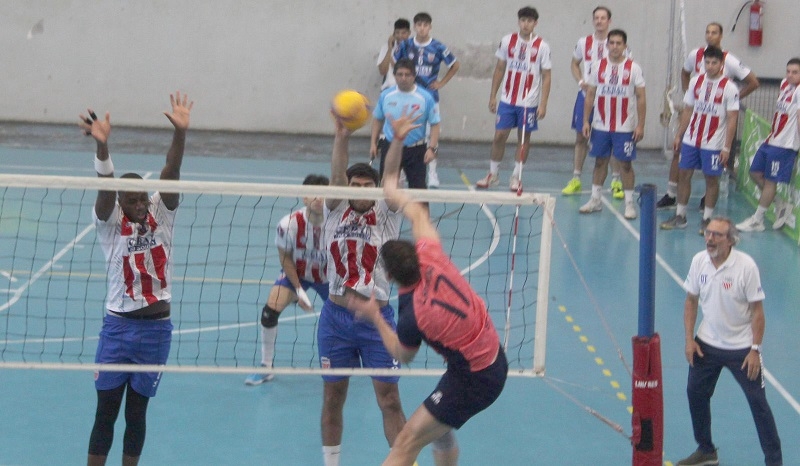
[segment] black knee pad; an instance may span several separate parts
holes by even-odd
[[[275,328],[278,324],[278,320],[280,313],[273,309],[265,305],[262,310],[261,317],[261,325],[266,328]]]

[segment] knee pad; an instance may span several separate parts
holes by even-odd
[[[457,442],[456,438],[452,429],[438,439],[434,440],[432,443],[432,449],[435,451],[449,451],[457,448]]]
[[[261,325],[266,328],[275,328],[278,324],[278,320],[280,313],[266,305],[262,308],[261,319]]]

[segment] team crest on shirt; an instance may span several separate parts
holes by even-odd
[[[701,274],[699,278],[700,284],[703,285],[707,283],[708,278],[707,274]]]
[[[731,280],[729,279],[725,279],[722,284],[722,285],[725,290],[729,290],[732,288],[733,284]]]

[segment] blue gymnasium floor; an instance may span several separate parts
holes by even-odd
[[[534,379],[511,377],[500,399],[458,431],[462,464],[528,465],[533,464],[630,465],[630,376],[619,356],[632,365],[630,337],[637,331],[638,221],[628,222],[621,217],[621,203],[607,196],[603,212],[585,217],[576,212],[589,196],[561,197],[560,189],[570,176],[572,148],[536,147],[526,169],[526,185],[557,196],[552,254],[546,377]],[[259,387],[244,387],[242,375],[167,374],[150,406],[147,440],[141,464],[174,465],[306,465],[321,464],[319,429],[322,384],[318,376],[281,376]],[[91,371],[0,370],[0,465],[84,464],[96,401]],[[800,447],[796,441],[800,426],[800,375],[796,369],[800,344],[798,248],[788,237],[770,230],[761,234],[743,233],[741,247],[758,261],[766,294],[767,329],[764,341],[764,361],[769,372],[768,395],[782,438],[785,465],[800,465]],[[330,138],[200,132],[190,132],[181,178],[188,180],[261,182],[298,184],[305,174],[329,172]],[[684,390],[687,368],[683,355],[682,284],[692,255],[704,247],[695,227],[700,215],[691,211],[690,227],[683,231],[657,233],[656,330],[661,334],[665,413],[664,465],[671,465],[695,448]],[[0,126],[0,172],[93,176],[90,155],[94,147],[72,127],[20,125]],[[764,464],[745,398],[729,374],[722,375],[712,405],[715,438],[723,466]],[[369,379],[353,378],[346,407],[342,465],[377,465],[388,452]],[[156,172],[162,168],[169,132],[116,129],[110,145],[118,171]],[[443,143],[439,168],[444,189],[465,190],[459,170],[473,182],[485,174],[488,144]],[[638,183],[654,183],[662,190],[666,165],[660,153],[643,151],[636,165]],[[436,379],[404,377],[399,384],[405,411],[409,415],[430,391]],[[750,214],[753,208],[734,192],[717,210],[738,221]],[[120,463],[123,423],[120,419],[108,464]],[[351,161],[366,153],[366,140],[354,140]],[[622,435],[587,412],[589,408],[623,429]],[[696,176],[692,205],[696,205],[702,190],[702,181]],[[420,466],[433,464],[428,448],[419,457]],[[81,241],[87,249],[96,248],[93,232]],[[584,172],[584,186],[589,185],[590,160]],[[80,226],[89,225],[89,217],[81,213]],[[514,149],[509,145],[505,159],[510,160]],[[94,340],[89,342],[88,354],[93,355]],[[94,195],[84,201],[90,210]],[[295,316],[290,307],[283,318]],[[659,212],[659,221],[672,214]]]

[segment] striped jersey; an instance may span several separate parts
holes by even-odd
[[[739,111],[739,96],[737,88],[730,78],[722,76],[713,80],[704,73],[691,79],[683,100],[684,104],[693,108],[688,128],[684,134],[683,143],[703,149],[719,151],[724,147],[726,133],[727,111]]]
[[[769,135],[765,141],[768,145],[795,150],[800,149],[800,128],[798,125],[798,114],[800,111],[800,86],[792,85],[785,78],[781,83],[775,111],[771,124],[771,130]]]
[[[529,107],[536,107],[540,104],[542,70],[550,70],[552,66],[550,49],[549,45],[538,36],[534,36],[528,41],[522,39],[518,33],[513,33],[503,37],[495,55],[500,60],[506,61],[506,68],[501,87],[500,101],[514,106]]]
[[[383,264],[378,257],[380,249],[386,241],[398,238],[402,215],[398,212],[392,212],[384,200],[377,201],[371,209],[361,214],[352,209],[348,201],[344,200],[332,211],[325,207],[324,233],[328,260],[327,274],[330,294],[339,296],[343,296],[347,287],[369,298],[374,293],[377,300],[388,300],[390,287]]]
[[[728,52],[724,51],[724,58],[722,72],[723,76],[742,81],[749,75],[751,71],[748,67],[744,66],[740,60]],[[690,73],[692,77],[705,73],[705,67],[703,54],[707,47],[700,47],[693,50],[688,54],[684,63],[683,70]]]
[[[633,132],[637,122],[635,89],[646,86],[641,67],[631,59],[627,58],[616,64],[606,57],[592,64],[590,73],[586,82],[589,86],[596,87],[592,128],[608,132]]]
[[[416,36],[401,42],[394,54],[394,59],[395,63],[402,58],[407,58],[414,61],[416,70],[416,82],[430,92],[436,102],[439,102],[439,95],[438,90],[431,90],[430,85],[438,79],[441,63],[444,62],[447,66],[451,66],[456,60],[456,58],[445,45],[436,39],[430,38],[425,44],[417,43]]]
[[[169,210],[162,201],[160,193],[156,192],[150,199],[150,206],[145,225],[129,221],[117,202],[107,221],[99,220],[93,208],[93,216],[99,242],[107,263],[107,275],[108,285],[106,301],[106,308],[117,313],[131,312],[151,305],[161,300],[169,302],[171,298],[173,233],[176,210]]]
[[[308,219],[307,208],[302,208],[282,218],[278,225],[276,234],[275,243],[278,248],[292,254],[296,271],[299,278],[314,283],[327,283],[326,271],[327,255],[323,238],[322,227],[313,225]]]
[[[592,34],[579,39],[573,52],[573,58],[583,64],[583,80],[587,83],[591,65],[595,62],[608,56],[608,50],[606,46],[607,39],[599,40]],[[626,49],[625,54],[626,58],[633,58],[629,49]]]
[[[397,336],[405,347],[418,348],[423,340],[447,360],[448,369],[476,372],[486,368],[494,362],[499,348],[499,337],[483,300],[474,290],[443,250],[439,242],[429,238],[417,240],[415,247],[418,256],[420,269],[420,281],[414,285],[399,289]]]

